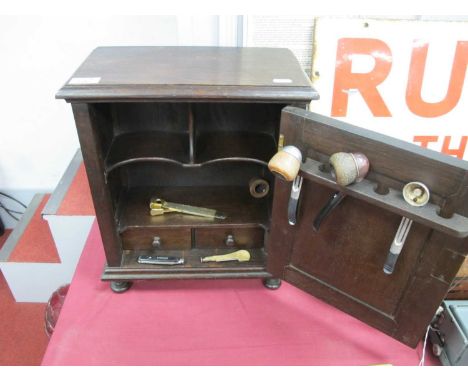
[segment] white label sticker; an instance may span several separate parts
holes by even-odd
[[[93,84],[97,84],[100,82],[101,78],[102,77],[75,77],[71,79],[68,84],[71,85],[82,85]]]
[[[288,83],[292,83],[292,80],[288,78],[274,78],[273,81],[273,83],[284,83],[282,84]]]

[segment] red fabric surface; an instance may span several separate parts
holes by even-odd
[[[44,326],[44,319],[45,303],[16,303],[11,293],[2,273],[0,272],[0,363],[1,366],[15,365],[16,366],[39,365],[44,355],[48,342]]]
[[[51,195],[45,195],[31,220],[11,254],[9,260],[11,262],[53,263],[60,263],[60,259],[53,239],[47,221],[42,219],[41,213],[50,196]]]
[[[107,283],[99,281],[105,259],[98,227],[94,223],[42,365],[364,365],[386,363],[397,365],[418,365],[422,348],[412,349],[286,283],[277,292],[265,289],[259,280],[198,280],[138,281],[124,294],[114,294]],[[428,350],[426,364],[438,364]]]
[[[57,215],[75,216],[94,216],[95,214],[93,203],[84,164],[82,163],[79,168],[64,198],[61,203],[57,212]]]

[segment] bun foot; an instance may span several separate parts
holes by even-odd
[[[122,293],[126,291],[130,288],[132,284],[131,282],[123,281],[111,281],[110,286],[111,290],[116,293]]]
[[[274,290],[278,289],[281,285],[281,279],[277,278],[267,278],[269,279],[264,279],[263,282],[264,286],[269,289]]]

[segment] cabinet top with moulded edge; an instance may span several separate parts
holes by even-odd
[[[260,48],[248,47],[244,48],[224,47],[138,47],[98,47],[91,53],[55,96],[59,99],[64,99],[70,102],[82,101],[87,102],[112,102],[165,100],[192,101],[237,101],[260,102],[306,103],[318,98],[318,94],[292,52],[284,48]]]

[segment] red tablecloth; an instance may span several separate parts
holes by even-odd
[[[386,363],[397,365],[417,365],[421,354],[421,345],[414,350],[284,282],[280,290],[272,291],[265,289],[259,280],[229,280],[139,281],[125,294],[116,294],[110,291],[109,284],[99,281],[105,260],[98,226],[94,224],[77,269],[58,322],[43,361],[43,365],[364,365]],[[427,354],[426,364],[439,364],[431,354]]]

